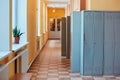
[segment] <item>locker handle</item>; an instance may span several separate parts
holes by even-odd
[[[84,35],[84,43],[85,41],[85,33]]]
[[[93,43],[96,44],[96,42]]]

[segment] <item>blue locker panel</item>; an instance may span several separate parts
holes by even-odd
[[[73,12],[71,16],[71,41],[72,39],[71,43],[72,41],[71,46],[71,68],[72,72],[80,72],[80,43],[79,39],[80,35],[79,37],[80,29],[80,21],[81,17],[80,16],[80,12]]]
[[[84,59],[83,61],[84,57],[84,11],[82,11],[81,14],[81,25],[80,38],[80,73],[83,74],[84,72]]]
[[[82,74],[87,75],[91,75],[92,74],[93,66],[93,55],[94,57],[93,50],[93,33],[94,35],[93,30],[94,20],[94,16],[92,12],[84,12],[84,51],[83,56],[84,54],[83,58],[83,62],[84,66],[83,64],[84,69],[84,73]]]
[[[114,30],[114,26],[113,21],[114,23],[113,16],[111,13],[112,12],[104,12],[104,75],[113,75],[113,71],[114,67],[113,68],[114,62],[114,50],[115,52],[114,46],[115,48],[114,43],[114,39],[115,37],[114,34],[115,36],[114,32],[115,34]]]
[[[115,49],[114,62],[114,75],[120,75],[120,12],[114,12],[116,13],[111,13],[113,17],[113,22],[114,20],[113,24],[114,26],[112,27],[114,27],[115,39],[114,37],[115,41]]]
[[[93,39],[94,39],[93,42],[94,40],[93,45],[94,45],[93,48],[93,71],[92,75],[102,75],[103,73],[103,34],[104,36],[103,31],[103,25],[104,27],[103,22],[104,24],[103,19],[104,19],[103,16],[103,12],[101,11],[100,11],[91,12],[94,14],[94,18],[93,31],[93,36],[94,34]]]

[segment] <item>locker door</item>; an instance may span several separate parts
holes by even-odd
[[[94,43],[94,48],[93,55],[94,53],[93,60],[93,75],[102,75],[103,71],[103,12],[96,12],[92,13],[94,14],[94,23],[93,28],[94,26],[93,31],[93,33],[94,37],[93,35],[94,40],[93,45]]]
[[[92,12],[87,12],[89,11],[85,12],[84,13],[84,55],[83,53],[84,57],[83,55],[84,59],[83,57],[84,61],[83,64],[84,62],[84,75],[91,75],[92,74],[93,66],[93,27],[94,21],[93,16],[94,16]]]
[[[114,74],[119,75],[120,73],[120,12],[115,12],[117,13],[112,13],[113,17],[113,22],[114,20],[113,26],[114,24],[114,28],[115,32],[114,30],[115,35],[115,39],[114,37],[115,41],[115,54],[114,58],[115,56],[114,61]]]
[[[113,21],[114,23],[113,16],[111,13],[112,12],[105,12],[104,15],[104,21],[105,19],[104,24],[104,74],[107,75],[112,75],[113,73],[114,58],[114,37],[115,39],[114,34],[114,26]]]

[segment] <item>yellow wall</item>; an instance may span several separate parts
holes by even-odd
[[[65,17],[65,9],[61,8],[48,8],[48,18],[56,18],[59,17],[57,18],[64,17]],[[52,12],[53,9],[55,9],[55,13]]]
[[[27,33],[28,31],[27,35],[27,39],[29,43],[28,47],[26,47],[24,48],[28,48],[29,58],[29,65],[30,65],[32,61],[33,61],[37,54],[37,44],[38,46],[37,41],[38,40],[37,33],[37,0],[27,0]],[[41,32],[42,36],[39,37],[42,43],[41,45],[44,46],[48,39],[48,33],[46,28],[47,24],[46,20],[47,22],[46,16],[47,18],[46,13],[47,11],[46,5],[44,1],[40,0],[41,2],[40,1],[41,7],[41,14],[40,12],[41,17],[40,15],[41,20],[40,24]],[[10,78],[15,75],[15,62],[14,61],[10,64],[9,64],[8,68],[9,70],[9,74],[8,72],[9,78]],[[0,60],[0,64],[5,64],[9,61],[15,57],[15,53],[12,54],[8,57],[4,59],[1,61]],[[12,7],[11,9],[12,5],[12,0],[9,1],[11,2],[10,5],[11,3],[10,8],[10,15],[13,13],[11,13],[12,11]],[[12,34],[12,26],[10,26],[10,34]],[[12,16],[10,16],[10,23],[12,23]],[[12,36],[10,36],[11,40],[10,38],[10,43],[13,43],[12,42]],[[43,9],[46,9],[46,10],[45,10],[43,14]],[[43,18],[45,18],[44,21],[43,23]],[[45,30],[44,32],[43,34],[43,30]],[[13,45],[11,44],[10,44],[10,46]],[[44,8],[43,6],[44,3]],[[11,47],[10,48],[11,51]]]
[[[49,25],[50,18],[58,18],[65,17],[65,9],[61,8],[49,8],[48,9],[47,13],[48,11],[48,25]],[[49,33],[49,31],[46,36],[47,38]],[[56,11],[54,12],[53,13],[53,9]],[[50,26],[48,26],[48,27],[49,27]]]
[[[40,0],[40,18],[41,16],[40,21],[40,34],[44,33],[43,32],[43,2],[44,4],[43,0]]]
[[[40,32],[41,36],[39,37],[41,45],[40,43],[40,45],[43,47],[48,39],[48,35],[47,26],[47,18],[46,20],[47,16],[46,14],[47,10],[47,6],[44,0],[40,0],[40,16],[41,14],[40,19],[40,30],[41,28]]]
[[[120,10],[120,0],[86,0],[87,7],[86,5],[87,9],[88,10]]]
[[[70,4],[67,5],[66,10],[66,15],[70,16],[68,15],[71,14],[72,11],[76,11],[77,10],[78,12],[79,8],[81,10],[108,10],[113,11],[111,10],[115,11],[119,11],[120,9],[120,0],[71,0],[70,3],[71,8],[72,6],[71,11],[67,9],[70,7],[68,5]],[[79,3],[76,3],[77,2]]]
[[[28,13],[27,11],[28,14],[27,15],[28,19],[27,17],[28,20],[28,24],[27,22],[28,28],[27,26],[28,31],[27,29],[28,33],[28,38],[29,46],[28,47],[29,51],[28,49],[29,55],[29,65],[34,58],[35,58],[37,51],[36,52],[37,48],[37,41],[36,43],[37,38],[36,35],[37,37],[37,33],[36,30],[37,32],[36,28],[37,30],[36,25],[37,27],[36,22],[37,19],[36,18],[37,10],[36,12],[37,6],[37,0],[27,0],[28,4],[27,3],[28,7],[27,5],[28,8],[27,9]]]

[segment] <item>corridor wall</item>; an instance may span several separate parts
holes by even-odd
[[[79,72],[83,75],[120,75],[120,35],[119,37],[120,31],[120,12],[114,11],[83,11],[79,12],[73,12],[71,18],[71,30],[72,37],[71,61],[71,66],[72,72]]]

